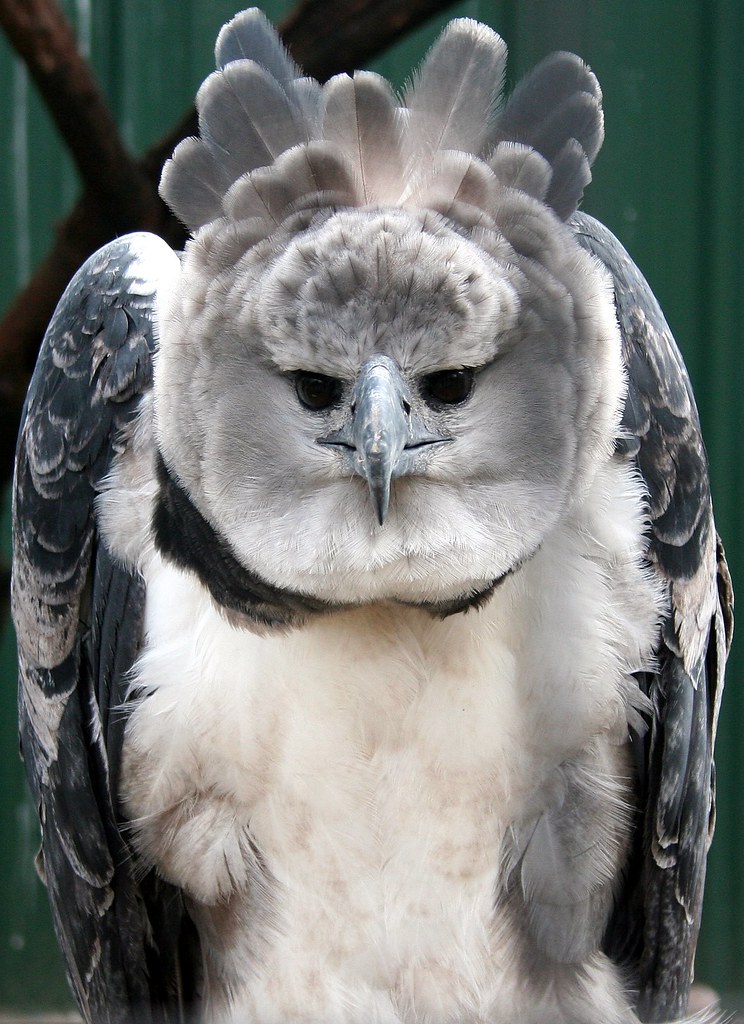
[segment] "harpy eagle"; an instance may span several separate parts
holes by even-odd
[[[600,88],[588,67],[569,53],[550,56],[501,103],[506,47],[490,28],[466,19],[450,23],[401,100],[377,74],[338,75],[324,86],[302,76],[262,15],[251,9],[231,20],[217,39],[217,69],[199,91],[200,138],[182,142],[164,171],[161,194],[193,233],[182,255],[144,232],[116,240],[91,257],[70,284],[50,324],[28,395],[16,458],[13,604],[19,644],[21,743],[43,830],[43,869],[71,984],[86,1022],[120,1024],[632,1024],[684,1015],[698,926],[712,815],[712,747],[730,629],[730,588],[712,517],[706,461],[688,377],[657,303],[617,239],[577,208],[603,135]]]

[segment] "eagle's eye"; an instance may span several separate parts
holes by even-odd
[[[330,407],[337,403],[341,395],[342,387],[341,381],[333,377],[312,372],[300,371],[295,374],[295,386],[297,395],[302,405],[313,411],[320,411]]]
[[[462,403],[468,399],[472,391],[474,380],[474,372],[472,368],[464,367],[463,368],[440,371],[429,374],[423,377],[421,384],[422,395],[428,403],[449,405]]]

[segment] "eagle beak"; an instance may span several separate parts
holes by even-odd
[[[352,421],[352,435],[360,474],[366,478],[379,525],[384,525],[389,503],[391,481],[399,466],[401,455],[409,440],[411,408],[406,384],[399,369],[392,359],[382,356],[369,361],[362,367],[354,388],[351,407]]]
[[[342,428],[318,440],[323,444],[340,446],[348,450],[352,460],[352,471],[366,479],[378,522],[382,527],[387,516],[392,479],[413,471],[422,448],[447,442],[451,438],[432,433],[412,415],[410,390],[397,363],[387,356],[379,355],[367,360],[362,366],[353,389],[350,407],[350,418]]]

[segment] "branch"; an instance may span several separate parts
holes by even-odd
[[[151,190],[137,163],[130,155],[120,138],[116,124],[88,64],[78,51],[73,30],[54,0],[0,0],[0,22],[11,43],[24,61],[79,171],[84,187],[102,204],[111,205],[114,219],[129,222],[139,219],[148,208]]]
[[[350,72],[363,66],[397,40],[435,15],[453,5],[453,0],[301,0],[279,27],[279,32],[295,60],[310,75],[323,82],[338,72]]]
[[[0,24],[28,67],[77,166],[84,184],[84,193],[69,216],[58,225],[51,250],[9,308],[0,325],[0,484],[10,475],[21,406],[43,334],[63,289],[88,255],[116,235],[135,230],[153,230],[175,246],[183,245],[184,231],[159,198],[157,187],[163,163],[181,139],[197,132],[196,112],[191,109],[178,126],[138,160],[129,155],[88,65],[77,50],[73,31],[54,0],[0,0]],[[405,33],[452,4],[452,0],[302,0],[280,26],[280,31],[295,59],[311,75],[323,81],[333,74],[361,66]]]

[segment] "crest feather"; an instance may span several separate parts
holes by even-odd
[[[397,112],[397,102],[389,83],[379,75],[368,72],[356,72],[353,78],[346,75],[335,76],[324,86],[325,102],[323,133],[325,139],[338,145],[352,165],[358,185],[361,201],[366,204],[374,202],[381,204],[392,203],[399,197],[404,177],[404,171],[401,154],[401,122]]]
[[[530,72],[516,87],[498,121],[496,132],[498,140],[509,139],[530,145],[549,159],[555,156],[568,138],[575,138],[583,148],[590,163],[594,160],[603,140],[602,94],[596,77],[579,57],[571,53],[559,52],[547,57]]]
[[[582,199],[584,190],[591,181],[592,177],[588,158],[580,143],[571,137],[552,161],[553,179],[545,197],[546,203],[553,208],[562,219],[567,220],[577,209]]]
[[[540,200],[544,200],[551,185],[552,173],[551,166],[545,158],[529,146],[513,142],[501,142],[496,147],[488,162],[489,166],[493,169],[500,183],[506,187],[518,189]]]
[[[437,150],[455,149],[478,155],[487,144],[496,107],[503,85],[507,50],[503,40],[490,28],[473,20],[462,18],[451,22],[431,49],[405,94],[405,103],[410,113],[408,129],[408,149],[410,165],[426,160]]]
[[[309,77],[300,77],[289,84],[286,91],[291,102],[303,114],[307,129],[308,138],[317,138],[320,133],[320,122],[323,100],[323,89],[318,81]]]
[[[232,62],[244,59],[249,59],[259,64],[285,89],[296,79],[302,75],[300,68],[291,58],[272,25],[263,13],[257,8],[251,8],[237,14],[233,19],[224,25],[218,36],[215,48],[216,68],[222,69]]]
[[[159,193],[177,217],[192,231],[222,215],[222,198],[230,183],[209,147],[199,138],[190,137],[183,140],[176,148],[171,159],[165,163],[159,186]]]
[[[286,93],[269,73],[255,61],[245,59],[231,63],[222,71],[213,72],[196,95],[201,137],[215,153],[230,181],[255,168],[269,165],[282,153],[298,143],[307,141],[307,130],[303,119],[292,105]]]
[[[531,147],[549,161],[552,171],[552,183],[544,199],[564,220],[578,208],[585,187],[591,180],[590,167],[603,141],[604,129],[600,87],[595,76],[583,61],[572,53],[558,52],[546,58],[518,84],[498,120],[494,133],[496,141],[508,140]]]
[[[480,211],[487,211],[492,204],[497,183],[492,170],[483,162],[470,154],[449,150],[435,156],[431,167],[425,178],[421,178],[417,191],[406,197],[406,204],[435,209],[443,213],[455,204],[461,207],[473,207]]]
[[[493,30],[468,18],[452,21],[431,49],[400,104],[387,81],[369,72],[337,76],[324,86],[303,76],[263,14],[255,9],[236,16],[221,32],[216,47],[218,70],[206,80],[197,97],[201,138],[180,145],[163,172],[160,195],[192,230],[222,216],[266,222],[268,231],[295,210],[322,205],[416,206],[435,209],[470,227],[501,215],[498,185],[532,198],[567,219],[577,207],[591,177],[589,169],[604,137],[600,90],[594,75],[578,57],[562,52],[545,59],[518,87],[497,117],[506,63],[506,46]],[[504,208],[513,211],[522,205],[510,198]]]
[[[269,165],[286,150],[309,139],[317,126],[320,92],[319,84],[301,78],[301,71],[290,57],[270,23],[258,9],[253,8],[238,15],[221,30],[216,45],[217,70],[205,80],[197,95],[200,137],[178,146],[164,168],[159,192],[176,214],[192,231],[222,214],[222,199],[231,185],[249,170]]]
[[[237,220],[260,218],[278,225],[291,213],[310,206],[355,204],[354,183],[350,166],[336,148],[325,142],[318,141],[294,148],[282,155],[273,166],[259,169],[242,177],[231,188],[224,200],[225,211],[230,218]]]

